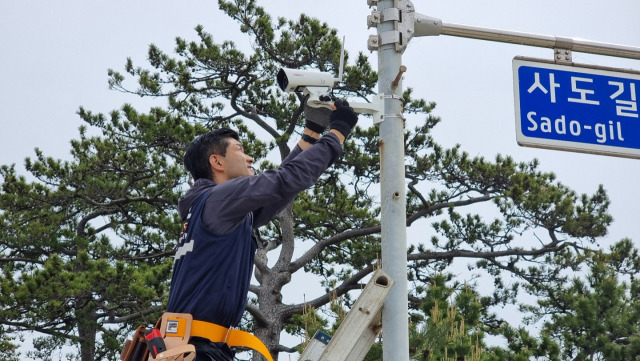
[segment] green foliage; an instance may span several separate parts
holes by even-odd
[[[7,332],[4,326],[0,326],[0,359],[7,361],[16,361],[20,360],[19,354],[17,350],[19,345],[15,342],[18,337]]]
[[[504,348],[499,346],[487,347],[484,351],[482,359],[489,361],[499,361],[503,360],[512,361],[545,360],[562,360],[559,355],[560,351],[560,347],[557,340],[552,339],[548,335],[543,333],[537,337],[532,335],[525,329],[521,327],[512,327],[506,324],[501,326],[498,331],[506,340],[508,344]]]
[[[2,320],[9,321],[9,331],[33,330],[48,336],[36,344],[39,354],[50,354],[52,348],[68,343],[81,345],[82,352],[111,359],[116,357],[117,346],[133,324],[155,322],[165,296],[172,263],[170,257],[181,226],[174,210],[184,172],[170,155],[178,152],[195,132],[184,120],[157,109],[146,115],[140,115],[129,106],[124,106],[122,111],[113,112],[109,119],[80,109],[79,114],[88,124],[102,129],[102,136],[89,136],[85,127],[80,129],[80,138],[71,142],[71,161],[53,160],[37,150],[35,159],[27,158],[25,165],[31,179],[17,175],[13,166],[1,166],[0,173],[3,181],[0,196],[0,244],[3,249],[1,287]],[[103,333],[103,340],[96,339],[96,333]]]
[[[536,314],[540,317],[551,315],[544,318],[544,332],[562,341],[562,355],[564,359],[583,360],[630,360],[640,358],[640,282],[637,277],[640,272],[640,254],[629,239],[624,239],[611,246],[609,253],[602,250],[590,252],[587,259],[588,271],[584,276],[576,275],[554,288],[548,288],[540,291],[546,296],[539,299]]]
[[[523,328],[510,326],[506,321],[497,327],[492,327],[490,320],[496,316],[488,314],[487,299],[480,296],[472,286],[448,282],[450,278],[444,275],[435,275],[427,291],[422,307],[423,313],[413,315],[413,321],[410,333],[410,345],[412,360],[478,360],[487,361],[510,360],[559,360],[560,346],[546,332],[536,338]],[[487,345],[487,335],[498,335],[506,341],[506,347]],[[429,314],[426,320],[420,315]]]
[[[483,337],[481,317],[486,310],[482,308],[478,294],[465,285],[458,290],[446,285],[447,277],[443,275],[435,275],[426,292],[426,296],[421,307],[423,311],[428,316],[425,320],[418,313],[413,316],[414,323],[410,331],[410,348],[413,359],[417,361],[424,360],[456,360],[460,359],[479,360],[482,353]]]

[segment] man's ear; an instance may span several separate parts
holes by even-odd
[[[211,154],[209,158],[209,163],[212,168],[213,172],[220,172],[224,171],[225,167],[224,158],[219,155],[215,154]]]

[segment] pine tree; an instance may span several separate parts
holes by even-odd
[[[173,209],[186,179],[182,167],[175,162],[175,155],[183,149],[186,139],[194,136],[196,127],[181,128],[185,121],[157,108],[147,115],[139,114],[128,105],[112,113],[109,120],[81,109],[79,113],[91,126],[101,128],[102,136],[89,136],[85,127],[81,128],[80,139],[72,141],[71,161],[61,161],[47,157],[37,150],[36,159],[26,158],[26,168],[31,177],[17,175],[14,166],[1,166],[0,173],[3,181],[0,196],[0,243],[3,247],[1,288],[2,322],[7,333],[24,330],[35,331],[44,337],[35,341],[39,347],[34,357],[48,359],[51,349],[66,344],[79,345],[81,360],[114,359],[124,334],[138,322],[153,323],[162,310],[172,263],[175,241],[180,229],[179,221]]]

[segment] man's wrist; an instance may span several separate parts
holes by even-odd
[[[329,133],[332,133],[336,135],[341,145],[345,140],[346,138],[343,133],[335,129],[330,129]]]
[[[320,137],[321,133],[315,131],[310,129],[311,128],[305,127],[304,131],[303,132],[304,135],[308,135],[316,139],[317,139]]]
[[[311,122],[312,121],[307,121],[305,125],[305,128],[317,133],[323,133],[326,128],[326,127],[317,123]]]
[[[304,141],[308,143],[313,144],[317,142],[318,138],[315,138],[310,135],[306,134],[303,134],[301,138]]]
[[[320,135],[321,134],[312,130],[307,127],[304,128],[303,134],[298,143],[298,147],[299,145],[302,150],[304,150],[310,147],[319,139]]]

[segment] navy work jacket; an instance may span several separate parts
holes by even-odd
[[[190,313],[194,319],[215,323],[227,327],[238,326],[245,308],[256,248],[252,235],[252,229],[266,224],[280,212],[299,192],[312,186],[320,176],[343,152],[337,136],[329,133],[304,152],[297,146],[278,168],[258,175],[237,178],[218,184],[208,179],[198,179],[193,186],[179,202],[179,211],[184,224],[176,252],[173,270],[169,300],[167,308],[168,312]]]

